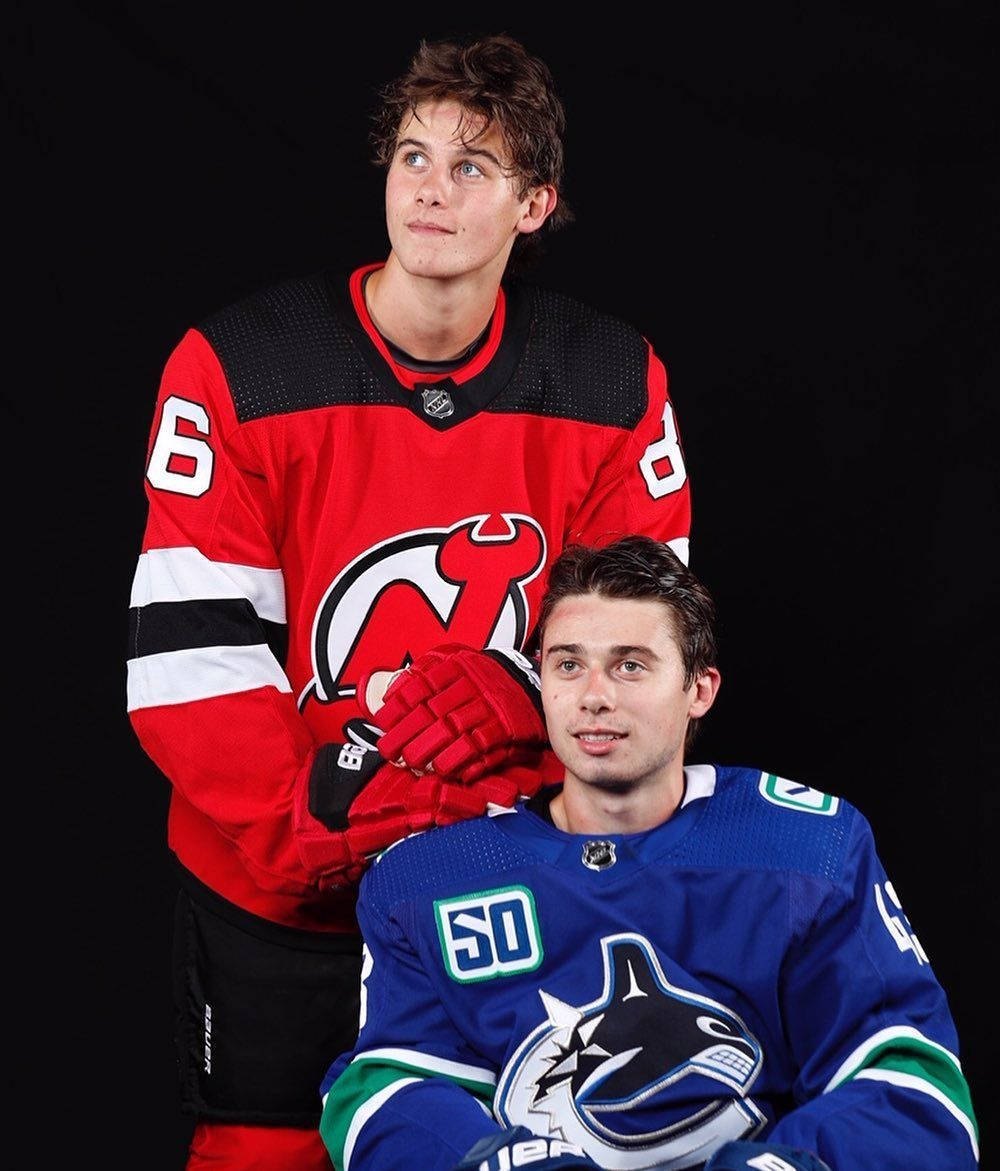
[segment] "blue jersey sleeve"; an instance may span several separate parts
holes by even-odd
[[[858,815],[842,881],[820,898],[809,929],[786,958],[780,990],[782,1014],[798,1074],[793,1090],[798,1106],[777,1123],[769,1139],[815,1151],[834,1169],[862,1167],[964,1171],[978,1164],[978,1137],[970,1096],[959,1062],[956,1033],[945,996],[877,856],[869,825]]]
[[[499,1130],[490,1108],[498,1073],[468,1048],[451,1022],[425,970],[399,922],[371,896],[372,883],[363,882],[357,913],[365,941],[361,1002],[361,1027],[355,1050],[339,1058],[329,1070],[322,1086],[324,1105],[320,1130],[337,1171],[389,1171],[396,1168],[449,1171],[478,1140]]]

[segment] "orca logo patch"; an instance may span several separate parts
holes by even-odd
[[[577,1005],[560,1000],[541,987],[538,991],[547,1018],[525,1038],[501,1074],[495,1100],[498,1117],[507,1126],[526,1125],[539,1135],[557,1136],[581,1146],[601,1166],[618,1168],[689,1167],[708,1158],[724,1142],[752,1136],[764,1123],[764,1115],[747,1095],[763,1064],[762,1048],[737,1014],[718,1002],[670,984],[649,941],[639,934],[623,933],[602,938],[603,987],[596,999]]]

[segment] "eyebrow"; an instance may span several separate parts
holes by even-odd
[[[659,657],[650,647],[638,644],[623,644],[608,648],[608,655],[616,658],[639,654],[652,660],[659,661]],[[558,644],[549,648],[546,652],[546,657],[553,654],[583,655],[584,649],[581,644]]]
[[[486,149],[463,145],[460,151],[454,152],[466,155],[481,156],[489,160],[502,171],[503,167],[498,157]],[[424,151],[430,151],[430,147],[425,143],[410,137],[398,140],[397,151],[405,146],[416,147]]]

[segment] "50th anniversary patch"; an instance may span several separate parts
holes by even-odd
[[[463,984],[535,970],[541,963],[544,955],[533,894],[527,887],[516,885],[435,901],[434,907],[439,937],[446,970],[451,978]]]

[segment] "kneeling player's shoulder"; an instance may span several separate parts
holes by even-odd
[[[445,827],[437,827],[411,836],[390,847],[377,858],[364,877],[362,888],[366,898],[385,906],[429,892],[437,892],[457,883],[476,882],[523,864],[527,858],[526,851],[496,828],[491,817],[478,817]]]
[[[842,873],[851,839],[858,831],[867,832],[867,824],[855,807],[840,797],[761,769],[741,768],[719,768],[715,793],[709,808],[705,828],[710,838],[724,841],[731,855],[750,867],[801,872],[836,881]]]

